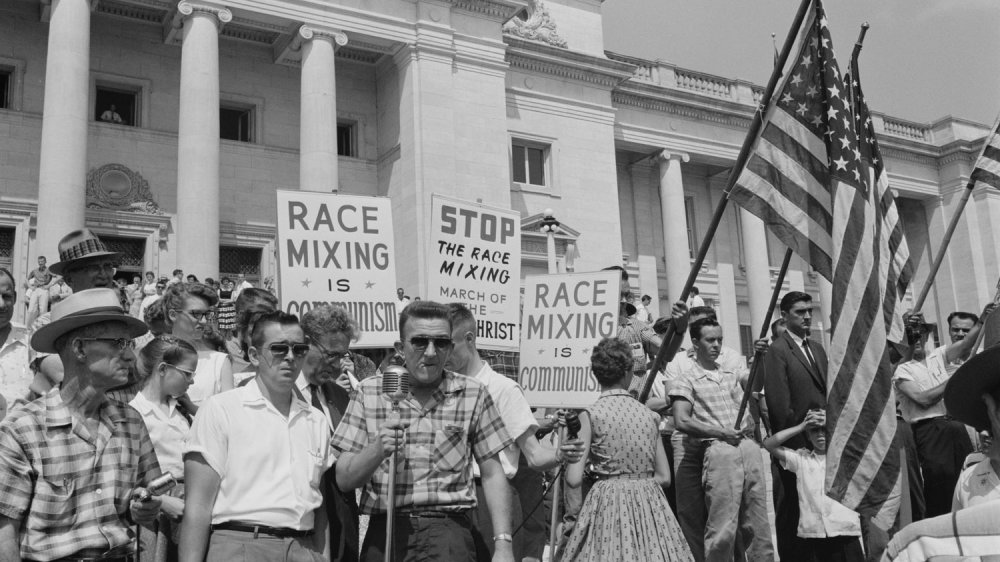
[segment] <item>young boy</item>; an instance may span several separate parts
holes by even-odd
[[[809,560],[837,562],[864,562],[864,556],[860,541],[861,532],[859,515],[826,496],[824,489],[826,466],[825,456],[826,448],[825,412],[820,409],[810,409],[802,422],[768,437],[763,444],[770,454],[777,459],[786,470],[796,474],[800,513],[797,535],[804,540],[811,554]],[[793,450],[779,446],[784,442],[801,433],[805,433],[812,447],[811,451],[805,448]]]

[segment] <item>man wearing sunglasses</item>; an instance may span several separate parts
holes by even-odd
[[[337,483],[342,491],[363,487],[361,511],[372,516],[361,554],[362,561],[382,560],[387,524],[385,507],[390,499],[397,506],[393,537],[395,559],[447,560],[451,562],[473,562],[477,559],[477,545],[486,546],[471,517],[477,501],[471,469],[474,461],[479,463],[484,491],[493,521],[494,561],[513,561],[509,488],[498,455],[513,443],[486,388],[476,380],[444,369],[452,349],[452,328],[447,306],[429,301],[413,301],[401,312],[399,352],[404,356],[410,390],[399,402],[399,413],[394,413],[390,399],[383,391],[383,374],[362,381],[333,437],[333,447],[339,453],[336,472]],[[388,463],[382,462],[399,449],[395,490],[388,490]]]
[[[143,419],[135,410],[106,397],[106,391],[125,382],[133,362],[132,340],[148,331],[144,323],[124,313],[115,290],[94,289],[77,292],[53,307],[51,322],[32,334],[31,346],[39,352],[57,354],[64,369],[63,384],[25,404],[17,405],[0,425],[0,560],[92,560],[134,562],[132,523],[152,523],[159,513],[159,496],[144,502],[136,499],[138,490],[160,475],[160,469]]]
[[[317,560],[326,549],[326,517],[322,505],[321,478],[334,461],[330,445],[331,430],[325,417],[297,392],[294,385],[310,347],[297,317],[278,311],[263,314],[254,324],[248,356],[258,373],[247,385],[209,397],[203,402],[193,423],[185,450],[185,513],[181,531],[179,555],[181,562],[241,561],[254,562]]]

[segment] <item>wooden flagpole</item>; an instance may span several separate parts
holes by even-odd
[[[813,0],[801,0],[800,5],[787,35],[778,59],[761,99],[760,105],[754,115],[748,132],[736,161],[730,173],[724,193],[725,196],[720,198],[697,255],[691,266],[689,274],[679,298],[680,301],[686,301],[700,271],[728,204],[728,196],[744,168],[763,125],[763,117],[781,77],[783,69],[794,45],[808,10],[813,6]],[[647,400],[657,373],[672,359],[675,339],[684,336],[677,332],[675,323],[669,322],[661,345],[643,383],[638,399],[643,403]]]
[[[970,358],[975,355],[982,344],[984,340],[986,332],[986,315],[979,319],[981,326],[974,345],[973,346],[970,353]],[[998,280],[995,296],[992,302],[995,304],[1000,304],[1000,280]]]
[[[920,311],[928,295],[937,273],[943,261],[945,253],[949,245],[965,207],[972,194],[975,182],[970,178],[969,182],[961,196],[954,214],[942,240],[923,286],[913,306],[913,311],[918,312]],[[992,135],[1000,124],[1000,114],[998,116],[984,141],[976,160],[977,163],[982,157]]]

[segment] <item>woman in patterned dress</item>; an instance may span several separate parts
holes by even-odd
[[[692,561],[693,557],[675,517],[669,507],[663,489],[671,480],[668,462],[658,431],[658,416],[632,397],[627,391],[633,362],[630,345],[613,338],[605,338],[592,350],[592,371],[601,387],[600,398],[579,417],[582,427],[580,433],[587,454],[579,461],[567,467],[566,484],[574,488],[582,486],[585,464],[590,463],[590,472],[598,479],[587,496],[567,544],[562,561],[598,561],[621,560],[637,562],[672,561]]]
[[[236,326],[235,298],[234,297],[234,285],[231,279],[227,277],[223,277],[220,282],[218,313],[218,327],[222,336],[227,340],[231,337]]]

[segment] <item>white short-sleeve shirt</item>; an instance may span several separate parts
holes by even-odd
[[[186,418],[176,409],[177,403],[172,397],[169,401],[169,412],[164,412],[160,406],[147,399],[140,390],[128,404],[142,416],[151,440],[162,472],[171,474],[178,479],[182,479],[184,475],[183,458],[183,448],[190,426]]]
[[[12,323],[12,328],[7,340],[0,345],[0,393],[6,400],[9,408],[13,406],[17,399],[25,398],[33,379],[33,375],[29,366],[34,354],[29,345],[29,331],[23,326]]]
[[[800,514],[797,532],[798,536],[804,538],[821,538],[839,536],[861,536],[861,531],[859,515],[826,495],[824,490],[826,466],[825,456],[806,449],[793,450],[781,448],[786,454],[781,463],[785,469],[796,474],[796,486],[798,494]]]
[[[245,386],[209,397],[201,406],[190,431],[184,454],[200,453],[221,478],[220,488],[212,513],[212,524],[235,521],[252,524],[306,530],[313,529],[313,511],[321,505],[320,478],[336,461],[330,446],[331,433],[324,415],[294,394],[288,417],[283,416],[261,393],[258,380]]]
[[[1000,500],[1000,478],[993,469],[989,457],[969,467],[962,472],[957,482],[953,497],[953,503],[952,512],[990,501]]]
[[[537,421],[534,416],[520,386],[514,381],[509,378],[495,372],[488,363],[483,362],[483,366],[474,378],[485,386],[498,411],[508,433],[515,442],[501,452],[499,456],[505,475],[509,478],[513,478],[517,472],[520,452],[516,440],[527,431],[534,431],[537,427]],[[474,475],[479,476],[478,463],[474,468]]]

